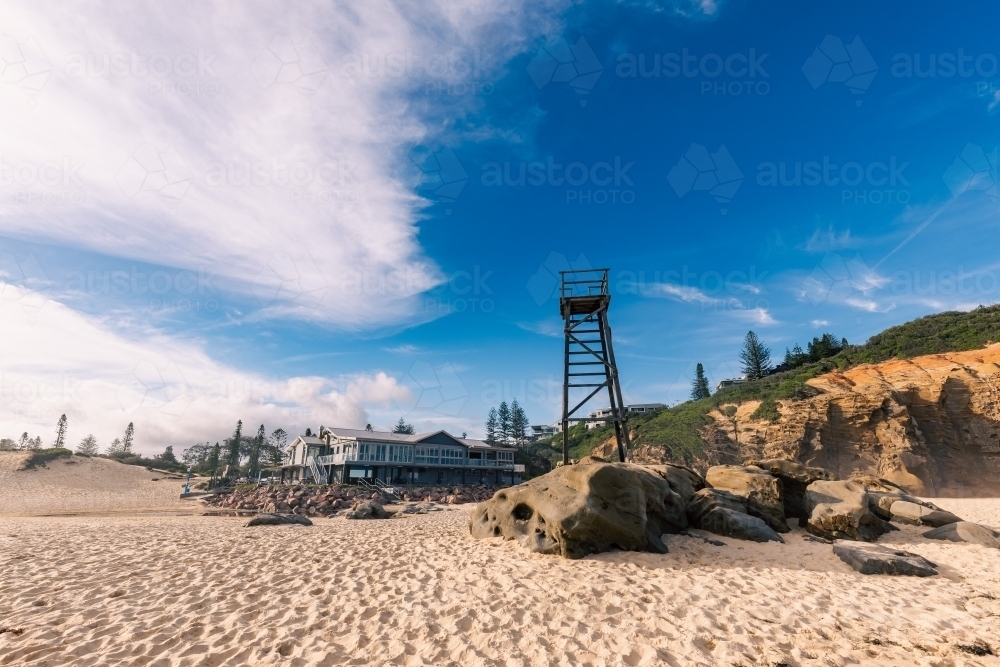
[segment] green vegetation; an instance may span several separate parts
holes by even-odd
[[[981,307],[969,312],[950,311],[928,316],[890,328],[870,338],[853,356],[855,363],[874,363],[894,358],[904,359],[929,354],[978,349],[989,343],[1000,342],[1000,305]]]
[[[33,450],[30,456],[23,465],[24,470],[33,469],[39,466],[45,467],[50,462],[61,457],[70,457],[74,454],[70,450],[62,447],[55,447],[51,448]]]
[[[758,421],[767,421],[776,422],[780,420],[780,414],[777,408],[777,404],[774,398],[769,397],[763,400],[750,416],[750,419]]]

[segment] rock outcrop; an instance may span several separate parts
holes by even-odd
[[[780,418],[777,422],[750,419],[757,403],[743,403],[733,416],[713,410],[714,423],[702,434],[716,452],[729,450],[732,462],[773,458],[786,459],[829,470],[842,480],[860,474],[874,475],[901,485],[917,496],[970,496],[995,494],[995,481],[1000,473],[1000,343],[979,350],[923,356],[907,360],[895,360],[822,375],[806,382],[818,394],[809,398],[777,401]]]
[[[747,513],[762,519],[776,532],[788,532],[789,529],[785,519],[781,484],[780,480],[760,468],[753,466],[737,466],[724,465],[710,467],[705,476],[706,481],[711,487],[724,490],[745,500]]]
[[[806,528],[812,534],[828,539],[843,539],[873,542],[881,535],[892,529],[889,525],[870,511],[866,488],[862,484],[852,481],[816,481],[808,486],[804,498],[805,508],[808,513]]]
[[[1000,533],[975,523],[960,521],[942,526],[926,532],[921,535],[925,538],[977,544],[991,548],[1000,548]]]
[[[808,466],[792,461],[781,459],[767,459],[769,460],[751,462],[747,465],[758,467],[770,473],[781,481],[784,512],[786,518],[808,519],[809,515],[805,508],[804,499],[805,492],[808,485],[815,481],[834,481],[838,478],[832,473],[822,468]]]
[[[922,525],[934,527],[938,527],[961,521],[959,517],[947,511],[929,508],[917,503],[910,502],[906,500],[898,500],[893,502],[890,509],[891,519],[896,522],[914,525]]]
[[[938,574],[935,565],[919,555],[889,547],[837,540],[832,547],[836,555],[858,572],[868,575],[875,574],[918,576],[933,576]]]
[[[679,532],[688,526],[683,502],[664,477],[650,469],[627,463],[583,462],[576,465],[562,466],[542,476],[497,492],[490,500],[479,504],[470,517],[470,533],[476,538],[500,537],[517,542],[531,551],[574,558],[618,548],[623,550],[667,552],[662,534]]]

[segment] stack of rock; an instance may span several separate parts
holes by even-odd
[[[470,517],[470,533],[477,538],[499,537],[515,540],[532,551],[574,558],[615,548],[665,553],[663,533],[679,533],[690,527],[737,539],[784,542],[780,534],[790,532],[789,519],[822,541],[835,542],[837,554],[859,571],[913,574],[934,568],[914,555],[891,549],[863,547],[858,543],[875,541],[883,534],[897,529],[891,522],[934,527],[924,537],[1000,545],[1000,535],[990,529],[962,522],[960,518],[912,495],[888,480],[865,476],[840,481],[828,470],[785,460],[752,461],[743,466],[726,465],[709,468],[704,478],[685,466],[608,463],[596,457],[586,457],[575,465],[558,467],[550,473],[496,493],[491,500],[481,503]]]
[[[297,485],[293,486],[262,486],[244,490],[238,489],[230,493],[207,497],[203,502],[219,509],[250,512],[285,513],[308,515],[332,516],[342,510],[355,508],[359,502],[367,500],[380,500],[380,493],[356,487],[336,485],[310,486]],[[476,486],[454,487],[419,487],[407,488],[402,494],[403,500],[455,504],[479,502],[489,498],[495,493],[498,486]]]

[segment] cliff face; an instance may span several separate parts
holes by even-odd
[[[755,405],[743,404],[731,418],[713,411],[716,427],[738,449],[742,458],[786,458],[826,468],[844,477],[857,473],[875,474],[898,483],[921,495],[977,495],[1000,492],[1000,344],[974,351],[923,356],[904,361],[890,361],[821,376],[807,382],[823,393],[808,399],[778,402],[780,420],[774,423],[749,420]]]
[[[693,465],[700,470],[715,464],[740,464],[750,459],[783,458],[829,469],[842,478],[855,474],[872,474],[894,481],[917,494],[945,496],[979,496],[1000,494],[1000,344],[973,351],[922,356],[904,361],[895,360],[824,375],[807,382],[822,393],[807,399],[778,401],[780,420],[773,422],[750,419],[759,402],[747,402],[737,406],[724,406],[708,414],[714,422],[700,432],[706,451]],[[664,459],[664,447],[639,443],[633,450],[636,462],[657,463]],[[599,456],[614,457],[613,438],[593,451]]]

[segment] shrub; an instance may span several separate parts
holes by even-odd
[[[772,398],[765,398],[760,404],[754,412],[750,416],[750,420],[776,422],[780,420],[780,414],[778,410],[776,401]]]
[[[23,470],[33,469],[39,466],[46,467],[47,463],[61,457],[70,457],[74,454],[68,449],[60,447],[54,447],[52,448],[34,450],[23,465]]]

